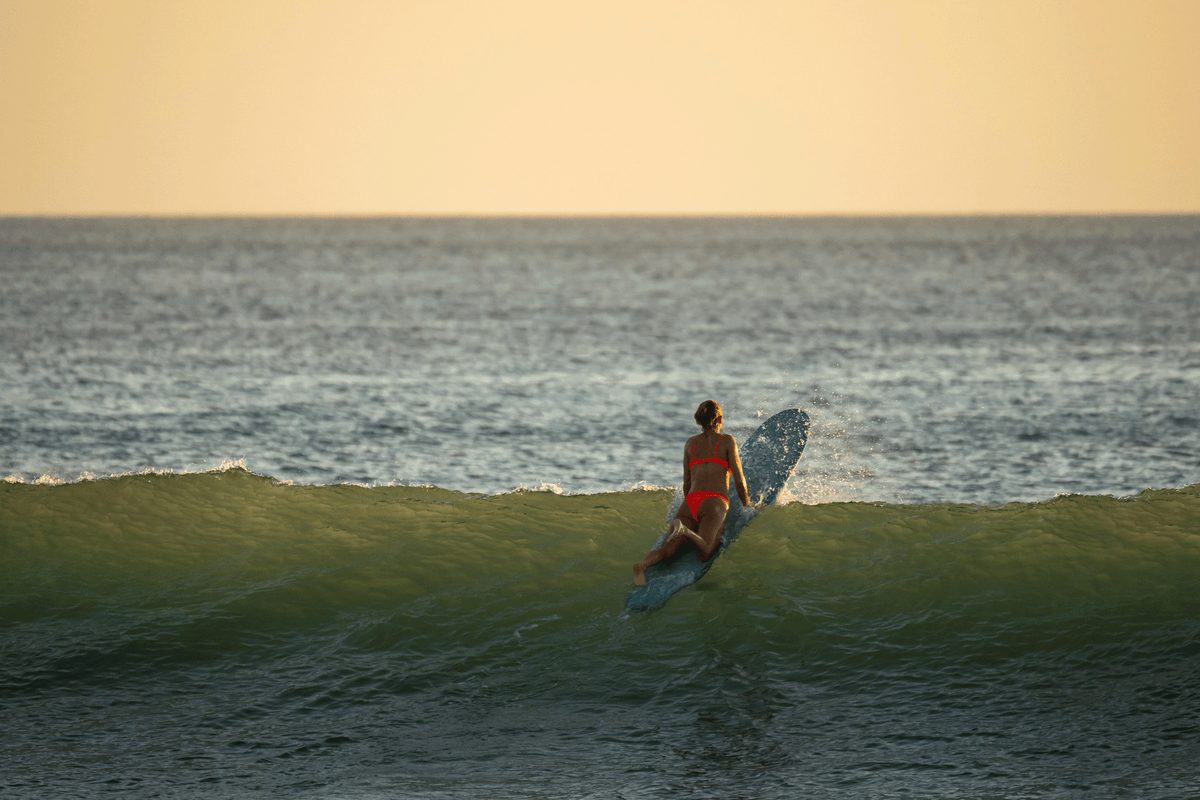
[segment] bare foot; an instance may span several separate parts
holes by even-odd
[[[633,569],[634,575],[634,586],[643,586],[647,583],[644,574],[645,568],[639,563],[634,565]]]

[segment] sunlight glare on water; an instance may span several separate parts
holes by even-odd
[[[402,482],[490,493],[549,482],[574,493],[679,483],[679,445],[692,431],[691,410],[709,396],[727,406],[730,427],[746,435],[761,415],[798,405],[814,415],[816,435],[792,494],[801,499],[890,499],[996,503],[1073,492],[1122,494],[1195,480],[1200,440],[1194,393],[1200,368],[1198,226],[1194,217],[1172,218],[787,220],[0,220],[5,291],[0,298],[1,368],[7,377],[0,472],[27,480],[155,469],[209,469],[232,457],[261,473],[305,483]]]

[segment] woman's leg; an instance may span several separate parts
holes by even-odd
[[[693,535],[701,560],[707,560],[715,554],[720,544],[729,505],[722,498],[710,497],[702,501],[699,506],[699,522],[697,533]]]
[[[673,556],[686,539],[691,539],[695,542],[695,531],[698,526],[690,511],[686,502],[683,502],[669,528],[670,532],[660,548],[651,550],[643,560],[634,565],[634,585],[645,585],[644,571],[647,567]]]

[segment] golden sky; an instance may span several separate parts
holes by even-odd
[[[489,215],[858,214],[1200,212],[1200,0],[476,0],[0,0],[0,214],[435,214]]]

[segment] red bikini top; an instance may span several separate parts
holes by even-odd
[[[694,442],[690,444],[690,453],[693,457],[689,462],[688,467],[690,471],[695,465],[705,463],[714,463],[722,465],[728,472],[732,472],[731,468],[726,460],[716,457],[716,452],[719,447],[720,441],[720,436],[718,436],[717,444],[714,450],[714,456],[706,459],[698,459],[694,458]]]

